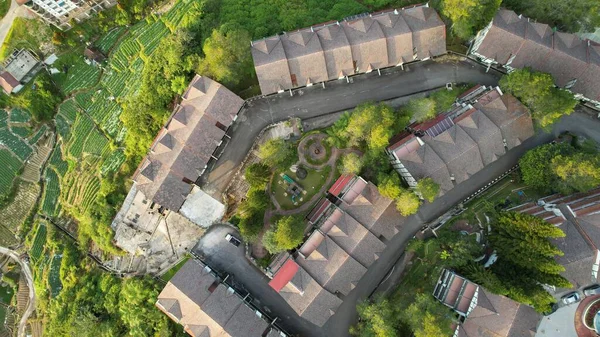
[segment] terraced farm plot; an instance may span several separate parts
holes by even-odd
[[[10,129],[12,133],[25,139],[29,137],[30,136],[32,132],[31,128],[23,126],[11,126]]]
[[[197,5],[195,1],[187,0],[183,0],[177,2],[170,10],[161,17],[161,21],[163,21],[166,26],[170,29],[170,31],[174,33],[181,23],[183,19],[193,6]]]
[[[5,247],[13,245],[18,243],[18,241],[15,237],[13,232],[12,232],[7,228],[3,225],[0,224],[0,245],[4,246]]]
[[[39,261],[39,260],[42,255],[46,241],[47,229],[45,224],[40,223],[38,227],[30,249],[29,255],[33,260],[35,262]]]
[[[8,123],[8,114],[6,110],[2,109],[0,109],[0,128],[5,127],[7,127]]]
[[[142,47],[143,52],[146,56],[150,56],[158,46],[161,40],[170,33],[169,29],[164,25],[162,21],[158,20],[151,24],[138,36],[137,40]]]
[[[82,56],[71,66],[66,74],[61,73],[53,76],[58,85],[65,94],[68,94],[74,91],[92,87],[98,82],[101,71],[98,67],[86,64]]]
[[[47,168],[45,172],[44,196],[41,205],[41,212],[49,216],[53,216],[56,215],[57,209],[58,200],[60,193],[60,183],[59,178],[56,172],[51,168]]]
[[[124,26],[120,26],[115,28],[108,32],[93,44],[104,54],[108,54],[109,52],[116,43],[121,35],[128,29]]]
[[[71,127],[67,119],[61,114],[57,114],[55,118],[55,123],[58,134],[60,135],[66,143],[69,139],[71,131]]]
[[[85,143],[83,148],[83,152],[88,154],[101,155],[104,150],[108,147],[109,142],[107,138],[96,129],[93,129],[88,136]]]
[[[103,87],[107,89],[114,97],[121,97],[123,93],[126,88],[126,84],[127,80],[131,75],[126,67],[120,72],[113,70],[108,74],[104,76],[101,81]]]
[[[72,134],[73,136],[69,145],[68,146],[68,154],[74,158],[78,158],[82,155],[84,145],[87,138],[90,134],[94,128],[94,124],[92,120],[88,117],[81,114],[77,116],[77,120],[72,129]]]
[[[57,144],[50,158],[49,159],[49,165],[51,165],[59,176],[63,177],[66,173],[68,169],[68,163],[62,159],[62,154],[61,145]]]
[[[69,123],[69,124],[73,124],[77,116],[79,110],[79,106],[78,105],[74,99],[69,99],[60,104],[58,109],[58,113],[62,115]]]
[[[101,174],[104,176],[110,173],[116,172],[119,168],[126,158],[125,155],[121,149],[111,152],[108,156],[104,161],[100,169]]]
[[[4,195],[4,194],[9,192],[12,186],[14,180],[17,174],[20,170],[22,166],[22,162],[16,157],[6,149],[0,149],[0,195]]]
[[[48,129],[48,128],[44,123],[36,133],[28,142],[32,145],[38,142],[39,140],[44,134]]]
[[[34,207],[40,192],[39,184],[30,183],[28,182],[20,181],[16,190],[17,192],[14,198],[2,211],[3,219],[2,224],[7,228],[14,233],[16,233],[19,226],[23,223]]]
[[[48,276],[48,282],[50,289],[50,294],[52,298],[56,297],[62,289],[62,284],[60,280],[60,268],[62,259],[62,255],[53,255],[50,265]]]
[[[66,204],[79,208],[79,212],[83,212],[97,199],[97,193],[100,188],[100,179],[88,170],[80,172],[74,172],[66,177],[65,185],[70,187],[69,189],[63,197]]]
[[[10,115],[10,122],[13,123],[27,123],[31,121],[31,115],[27,110],[15,108],[11,110]]]
[[[33,151],[30,145],[23,140],[12,133],[9,129],[5,128],[0,128],[0,144],[9,149],[18,157],[23,161],[27,160]]]
[[[120,114],[120,107],[114,99],[110,99],[110,95],[107,90],[100,90],[95,92],[89,97],[84,105],[82,104],[81,106],[94,121],[96,124],[100,125],[112,114],[113,110],[118,109]]]

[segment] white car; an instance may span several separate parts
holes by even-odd
[[[232,234],[227,234],[225,238],[226,240],[232,244],[237,247],[238,246],[241,244],[241,241],[237,238],[231,235]]]

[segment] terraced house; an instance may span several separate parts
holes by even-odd
[[[355,288],[370,266],[374,264],[386,247],[386,241],[400,230],[394,225],[399,223],[399,216],[392,201],[380,195],[374,185],[357,176],[343,174],[334,184],[326,197],[317,204],[307,217],[312,232],[299,249],[291,254],[286,252],[277,257],[269,267],[268,275],[272,278],[269,285],[283,297],[299,316],[318,326],[323,326],[341,304],[343,299]]]
[[[462,95],[450,111],[440,114],[435,119],[421,123],[410,125],[407,131],[393,138],[390,145],[386,150],[393,166],[410,187],[415,187],[419,179],[430,178],[440,185],[440,194],[444,194],[497,159],[511,149],[519,145],[534,134],[533,124],[529,110],[511,94],[503,94],[499,87],[493,89],[477,86]]]
[[[252,42],[252,51],[256,72],[263,95],[279,92],[290,89],[343,78],[356,74],[369,72],[388,67],[399,66],[417,60],[424,60],[446,53],[446,37],[445,26],[435,10],[425,5],[398,10],[389,10],[376,13],[359,15],[340,21],[330,22],[266,38]]]
[[[272,324],[262,312],[253,307],[247,302],[248,296],[243,296],[221,279],[207,266],[196,260],[189,260],[167,284],[159,295],[156,305],[164,313],[177,323],[182,325],[185,331],[193,337],[215,336],[224,337],[285,337],[286,335],[276,328]]]
[[[600,45],[590,40],[579,38],[577,35],[555,31],[547,25],[516,14],[512,10],[500,9],[490,24],[478,33],[470,52],[474,56],[489,64],[495,64],[510,70],[517,68],[529,67],[535,70],[552,74],[558,87],[571,90],[577,97],[600,107]]]

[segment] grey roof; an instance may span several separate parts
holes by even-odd
[[[368,268],[372,263],[376,261],[385,248],[385,244],[356,220],[347,213],[334,206],[333,212],[326,217],[320,226],[320,230],[328,236],[337,244],[355,259],[364,266]]]
[[[255,314],[253,309],[244,304],[240,296],[236,294],[234,290],[221,283],[203,264],[195,260],[188,260],[167,284],[158,296],[157,307],[162,310],[184,327],[185,330],[193,336],[217,336],[230,337],[262,336],[268,326],[267,322]]]
[[[35,67],[40,61],[30,52],[28,50],[22,49],[15,54],[11,55],[8,59],[5,65],[5,70],[9,73],[18,81],[22,81]]]
[[[509,333],[507,337],[533,337],[536,332],[542,316],[538,313],[531,307],[524,305],[520,305],[516,315]]]
[[[435,151],[429,145],[425,144],[413,152],[407,153],[403,156],[399,158],[404,166],[416,180],[429,177],[439,184],[441,192],[446,192],[453,188],[453,184],[451,180],[451,175],[445,163]]]
[[[205,168],[212,155],[225,133],[224,129],[231,124],[243,104],[243,100],[218,83],[208,78],[196,75],[183,95],[181,104],[176,107],[171,117],[163,129],[159,133],[154,142],[149,153],[134,175],[134,180],[146,197],[171,210],[179,210],[192,187],[183,180],[195,181]]]
[[[328,319],[333,315],[342,302],[340,299],[321,287],[301,266],[294,277],[279,293],[290,306],[301,317],[318,326],[323,326]]]
[[[596,101],[600,100],[600,58],[598,50],[598,44],[588,40],[581,40],[577,35],[559,32],[553,32],[549,26],[541,23],[536,23],[511,11],[504,9],[500,9],[494,18],[488,31],[482,31],[480,45],[476,42],[472,52],[497,62],[503,65],[508,65],[512,68],[530,67],[535,70],[552,74],[558,87],[563,87],[576,79],[575,85],[571,88],[574,92]]]
[[[329,237],[324,235],[318,231],[314,231],[311,236],[320,240],[316,248],[304,256],[298,256],[295,261],[303,268],[321,285],[327,290],[333,293],[338,292],[347,296],[366,272],[366,268],[353,258],[339,246]]]
[[[418,59],[445,54],[445,27],[435,10],[425,6],[419,6],[411,9],[386,11],[339,22],[322,24],[290,33],[275,36],[252,42],[252,54],[262,93],[267,94],[313,83],[329,80],[412,61],[416,52]]]

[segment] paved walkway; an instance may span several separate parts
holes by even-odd
[[[29,302],[27,307],[20,321],[18,331],[18,337],[26,337],[26,329],[27,321],[35,309],[36,297],[35,290],[33,282],[33,275],[30,268],[28,263],[20,259],[18,254],[16,252],[4,247],[0,247],[0,254],[10,256],[14,260],[20,264],[22,272],[25,276],[29,290]]]

